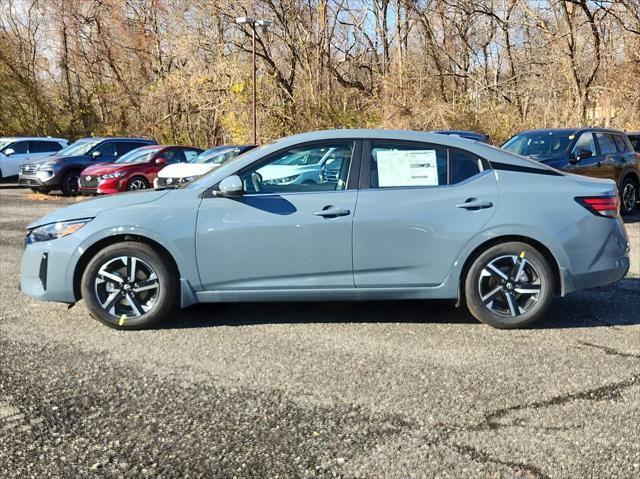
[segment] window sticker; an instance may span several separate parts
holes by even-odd
[[[435,150],[383,150],[377,152],[378,178],[378,187],[411,186],[438,186],[438,168]]]

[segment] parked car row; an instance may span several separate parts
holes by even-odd
[[[225,162],[251,149],[255,145],[223,146],[204,151],[195,147],[171,145],[158,145],[156,140],[124,137],[84,138],[69,145],[66,139],[54,138],[0,137],[0,180],[18,179],[19,184],[30,188],[35,192],[48,193],[57,189],[65,195],[84,194],[110,194],[140,189],[146,189],[152,186],[160,188],[179,186],[219,166]],[[166,167],[168,171],[160,175],[160,182],[157,175]]]
[[[39,192],[47,193],[53,190],[60,190],[66,195],[81,194],[109,194],[148,188],[172,188],[181,186],[255,147],[251,145],[220,146],[204,151],[195,147],[171,145],[158,145],[155,140],[136,138],[83,138],[68,146],[67,140],[56,138],[0,138],[0,178],[19,176],[19,183]],[[503,149],[535,160],[549,166],[571,173],[614,180],[619,188],[622,214],[631,214],[640,199],[640,133],[626,133],[618,130],[599,128],[525,130],[515,135],[502,145]],[[334,147],[322,151],[297,151],[262,170],[260,174],[265,184],[289,185],[298,184],[323,184],[338,181],[341,164],[334,159],[342,154]],[[487,143],[490,139],[482,133],[460,130],[441,130],[434,133]]]

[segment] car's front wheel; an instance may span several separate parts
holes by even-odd
[[[127,186],[127,190],[130,191],[138,190],[147,189],[149,188],[149,184],[147,180],[143,177],[139,176],[135,176],[137,177],[132,178],[128,184]]]
[[[73,196],[77,195],[79,189],[78,182],[80,171],[69,171],[62,176],[61,185],[61,190],[64,196]]]
[[[109,246],[100,251],[87,265],[81,281],[81,290],[83,298],[92,316],[110,327],[121,329],[142,329],[147,328],[165,319],[175,310],[179,286],[176,279],[178,275],[173,266],[155,250],[145,243],[128,241]]]
[[[551,266],[545,257],[530,245],[519,242],[509,242],[492,246],[478,256],[471,266],[465,280],[465,297],[468,309],[475,318],[482,322],[497,328],[510,329],[522,327],[539,319],[549,308],[554,296],[554,278]]]

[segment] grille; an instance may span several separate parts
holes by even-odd
[[[20,170],[20,174],[25,175],[32,175],[36,173],[38,169],[38,165],[26,164],[22,164]]]
[[[94,176],[84,175],[79,177],[79,184],[80,188],[97,188],[98,186],[99,180],[99,176]]]

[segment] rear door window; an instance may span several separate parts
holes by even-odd
[[[629,149],[627,143],[624,138],[620,135],[612,135],[617,147],[618,151],[619,152],[623,153],[629,151]]]
[[[374,142],[371,148],[371,188],[401,187],[442,186],[457,184],[464,181],[482,172],[485,167],[485,162],[476,155],[464,150],[436,145],[418,144],[414,146],[402,143],[395,144],[391,142]]]
[[[389,142],[374,142],[371,149],[371,188],[408,187],[440,186],[448,184],[448,153],[446,148],[435,145],[413,145]]]
[[[29,147],[29,153],[42,153],[59,151],[63,147],[59,143],[51,141],[31,141]]]
[[[600,154],[603,155],[613,154],[617,153],[617,149],[616,144],[611,134],[605,133],[596,133],[596,135],[600,149]]]

